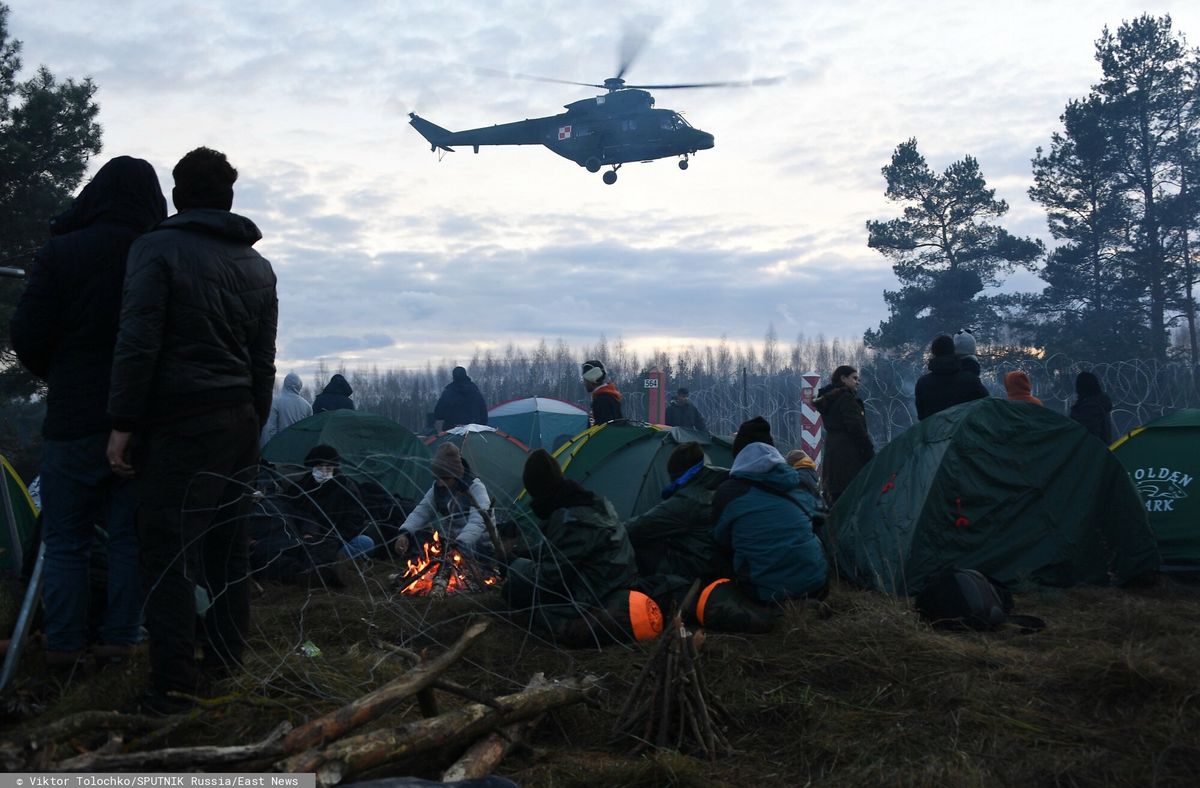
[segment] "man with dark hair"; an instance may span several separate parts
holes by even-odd
[[[276,278],[269,262],[251,248],[262,236],[252,221],[230,212],[237,173],[222,153],[201,147],[185,155],[174,170],[173,200],[178,211],[132,245],[128,261],[108,409],[113,426],[107,453],[113,472],[141,479],[138,526],[146,588],[145,623],[150,636],[151,686],[142,707],[157,714],[183,711],[190,704],[167,694],[174,691],[193,695],[197,690],[195,585],[206,589],[212,602],[205,614],[204,669],[218,671],[240,663],[249,618],[247,514],[258,457],[258,438],[272,402],[277,314]]]
[[[685,387],[679,387],[673,400],[666,408],[665,421],[668,426],[677,426],[707,432],[706,423],[696,406],[690,402],[689,389]]]
[[[104,454],[111,425],[106,410],[127,253],[136,238],[166,218],[166,205],[154,168],[144,160],[123,156],[108,161],[82,190],[69,209],[51,223],[51,240],[39,251],[10,325],[12,343],[22,364],[48,384],[41,469],[44,508],[42,536],[46,548],[44,589],[46,660],[50,666],[72,667],[88,645],[88,592],[90,557],[96,524],[102,524],[107,534],[107,605],[94,654],[98,658],[118,659],[129,653],[139,638],[141,595],[134,516],[136,503],[133,484],[114,475]]]
[[[931,357],[928,363],[929,372],[918,379],[915,389],[915,403],[919,421],[955,405],[990,396],[978,376],[965,369],[956,353],[954,339],[947,335],[938,335],[931,344]]]
[[[613,383],[608,380],[607,372],[602,362],[598,360],[588,360],[581,365],[581,377],[585,388],[591,396],[592,402],[590,410],[591,424],[598,425],[623,418],[621,402],[622,395]]]

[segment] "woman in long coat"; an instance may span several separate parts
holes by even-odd
[[[856,368],[844,365],[838,367],[832,375],[830,384],[820,389],[813,405],[821,413],[826,434],[825,455],[822,465],[822,481],[829,504],[833,505],[859,472],[874,456],[874,448],[867,429],[864,403],[856,396],[861,380]]]

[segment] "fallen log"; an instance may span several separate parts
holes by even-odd
[[[442,782],[482,778],[492,773],[499,764],[515,746],[539,724],[544,715],[538,715],[527,720],[506,726],[485,736],[474,744],[453,764],[440,776]],[[549,685],[543,673],[539,672],[532,677],[525,688],[525,692]]]
[[[71,772],[153,771],[175,771],[198,767],[208,768],[236,764],[269,756],[277,757],[283,754],[282,739],[291,729],[290,723],[284,722],[263,740],[248,745],[184,747],[118,754],[87,753],[56,763],[50,771]]]
[[[537,716],[551,709],[583,701],[598,688],[598,679],[589,676],[582,679],[567,679],[548,686],[498,698],[507,710],[500,711],[483,704],[471,704],[433,718],[414,721],[399,727],[380,730],[334,742],[322,749],[311,749],[275,764],[280,770],[293,773],[315,772],[320,785],[332,785],[376,767],[437,748],[460,746],[492,730]]]
[[[334,711],[296,728],[283,742],[284,751],[289,754],[312,748],[341,737],[389,712],[400,702],[427,689],[446,670],[463,655],[472,643],[486,630],[489,623],[482,621],[471,625],[447,651],[435,658],[420,662],[402,676]]]

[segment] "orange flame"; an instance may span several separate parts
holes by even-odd
[[[415,559],[407,559],[406,570],[400,579],[401,594],[421,596],[429,594],[434,585],[434,581],[440,570],[444,558],[445,548],[438,533],[434,532],[432,540],[423,543],[420,555]],[[477,590],[478,581],[471,578],[469,573],[473,567],[480,570],[484,568],[470,562],[456,549],[451,549],[449,553],[450,570],[445,589],[446,593]],[[490,572],[482,580],[482,584],[488,587],[497,585],[500,579]]]

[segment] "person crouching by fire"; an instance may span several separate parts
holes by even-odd
[[[478,560],[487,560],[492,554],[492,545],[486,529],[483,513],[490,509],[491,501],[485,486],[472,472],[454,444],[444,443],[437,448],[432,464],[434,483],[400,527],[400,533],[393,545],[395,556],[402,558],[418,550],[422,542],[431,539],[435,525],[442,529],[441,536],[466,556]]]
[[[625,529],[608,500],[585,489],[575,481],[564,478],[558,462],[542,448],[531,453],[524,468],[523,479],[542,538],[539,544],[520,548],[509,566],[502,594],[519,618],[528,615],[528,625],[562,644],[581,647],[655,638],[662,630],[661,610],[649,596],[630,589],[637,579],[635,555]]]

